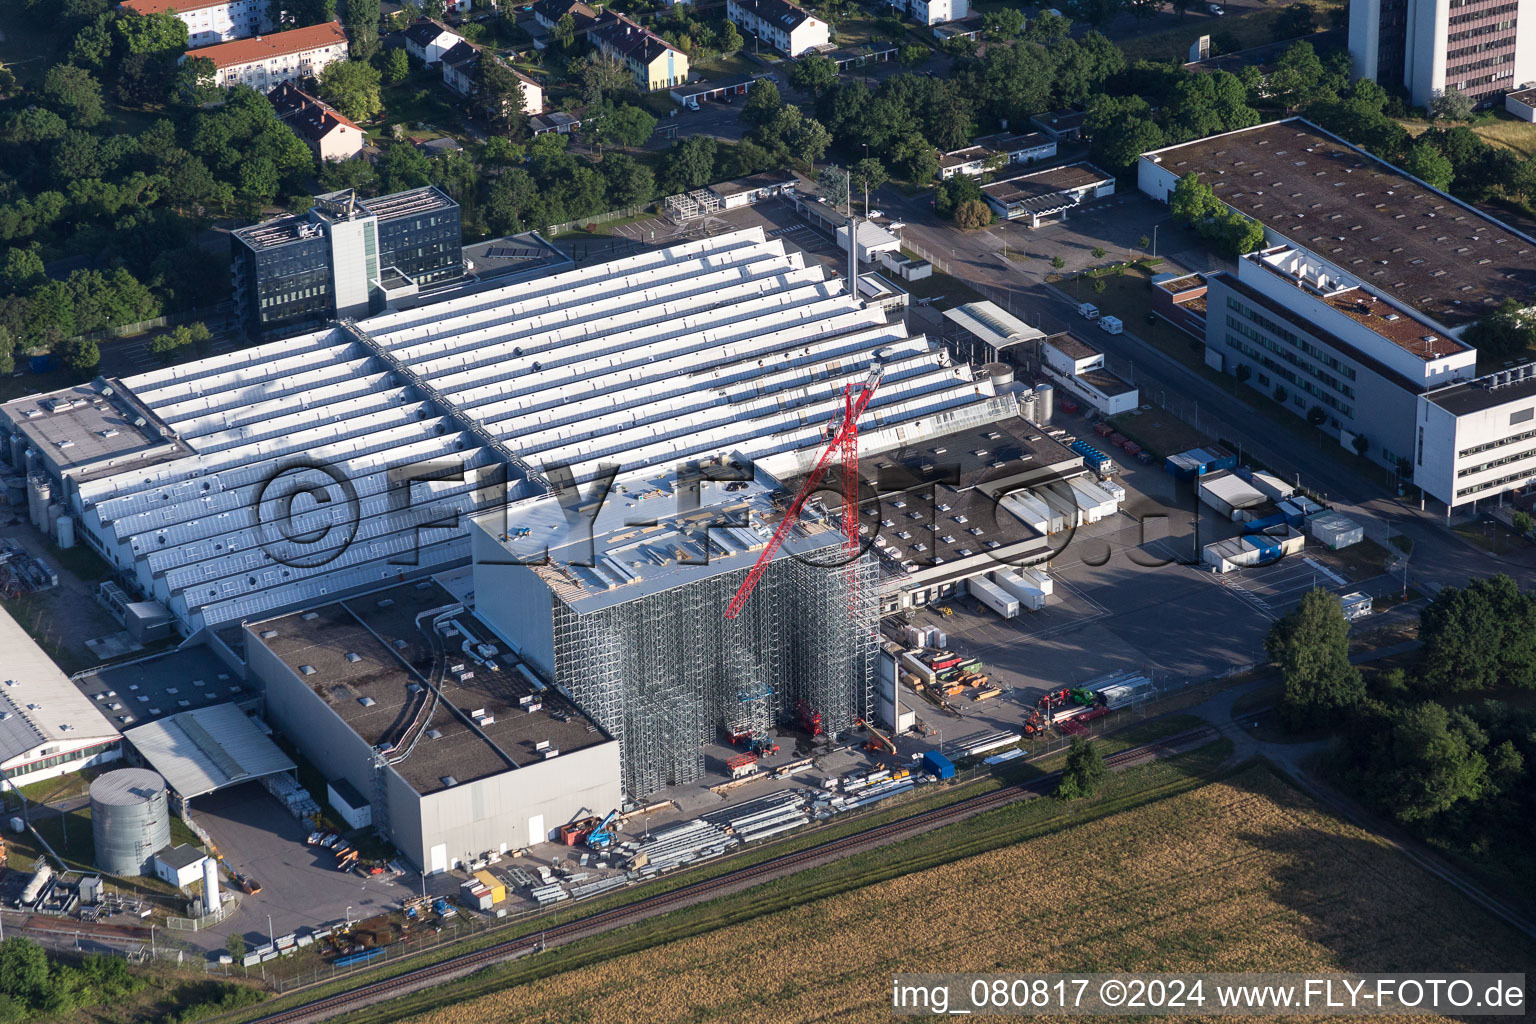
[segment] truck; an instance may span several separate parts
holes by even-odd
[[[996,612],[1005,620],[1018,617],[1020,604],[1018,599],[984,578],[976,577],[967,581],[967,585],[973,597]]]
[[[1098,325],[1100,329],[1111,335],[1118,335],[1123,333],[1123,323],[1119,318],[1111,316],[1105,316],[1100,319]]]
[[[1094,304],[1086,302],[1078,304],[1077,311],[1078,315],[1090,321],[1100,319],[1100,312]]]

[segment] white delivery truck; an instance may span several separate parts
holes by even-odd
[[[1094,304],[1085,302],[1076,307],[1078,314],[1088,320],[1097,320],[1100,316],[1100,312]]]
[[[1100,319],[1098,324],[1099,328],[1109,334],[1116,335],[1123,333],[1123,323],[1119,318],[1112,316],[1105,316]]]

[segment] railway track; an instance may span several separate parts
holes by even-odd
[[[514,959],[656,915],[760,879],[765,880],[784,874],[786,869],[860,851],[1043,794],[1053,787],[1058,772],[1032,781],[968,798],[682,887],[544,930],[539,941],[527,935],[365,985],[255,1020],[251,1024],[289,1024],[330,1017],[456,977],[481,967]],[[1130,766],[1220,735],[1214,727],[1206,726],[1121,751],[1103,759],[1110,769]]]

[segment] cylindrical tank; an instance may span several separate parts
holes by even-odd
[[[1018,393],[1019,408],[1021,417],[1032,423],[1036,423],[1036,408],[1037,404],[1034,391],[1026,386],[1026,389]]]
[[[62,549],[72,548],[75,543],[74,518],[67,516],[60,516],[57,522],[57,545]]]
[[[212,913],[220,908],[220,894],[217,862],[213,857],[209,857],[204,861],[203,870],[203,900],[205,913]]]
[[[169,814],[166,783],[157,772],[141,768],[126,768],[107,773],[97,778],[90,786],[90,798],[97,867],[106,872],[122,876],[143,875],[154,853],[170,844]]]
[[[63,505],[55,502],[47,505],[45,523],[43,528],[49,537],[57,537],[57,522],[64,515],[65,509]]]
[[[1035,391],[1037,399],[1037,423],[1044,425],[1050,422],[1054,413],[1054,389],[1052,385],[1045,383],[1037,385]]]
[[[51,484],[47,477],[35,476],[29,477],[29,519],[38,530],[46,530],[46,509],[51,500]]]
[[[12,478],[7,488],[7,500],[8,504],[19,510],[27,501],[27,490],[24,482],[18,478]]]
[[[25,472],[26,468],[26,442],[22,435],[16,434],[10,436],[8,452],[12,467],[18,471]]]
[[[1005,363],[1000,362],[986,363],[982,369],[990,378],[995,388],[1002,388],[1014,382],[1015,377],[1014,368]]]
[[[23,891],[21,898],[22,905],[29,906],[38,899],[52,874],[52,868],[45,862],[36,871],[28,882]]]

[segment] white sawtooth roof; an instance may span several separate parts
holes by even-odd
[[[628,472],[718,453],[781,459],[821,444],[825,426],[840,413],[844,387],[863,380],[878,349],[887,372],[860,425],[870,438],[899,438],[906,424],[992,399],[992,385],[949,363],[941,347],[848,296],[843,284],[756,228],[699,240],[380,316],[124,379],[121,384],[194,454],[88,481],[81,486],[85,528],[104,539],[119,564],[134,564],[140,583],[194,628],[258,615],[394,578],[419,546],[418,567],[440,566],[469,557],[467,517],[544,491],[538,475],[559,464],[585,482],[609,462]],[[255,498],[267,479],[301,458],[333,465],[353,487],[361,519],[354,535],[336,529],[333,560],[311,569],[275,564],[262,548]],[[465,479],[412,488],[410,510],[391,509],[391,482],[402,466],[464,460]],[[350,500],[305,510],[307,525],[337,522],[353,508]],[[508,491],[495,484],[506,454],[513,458]],[[420,528],[458,518],[456,529]]]

